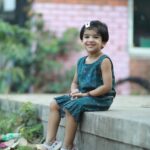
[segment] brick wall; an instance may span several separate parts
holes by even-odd
[[[33,9],[37,12],[43,14],[43,17],[46,23],[46,24],[45,28],[52,30],[56,32],[56,34],[61,35],[64,30],[69,27],[75,27],[79,29],[80,29],[82,25],[91,20],[96,19],[101,20],[107,24],[109,29],[110,37],[110,39],[103,51],[111,57],[114,63],[115,72],[116,78],[117,80],[121,78],[123,78],[129,76],[129,56],[127,52],[127,40],[128,22],[127,24],[128,19],[128,15],[127,0],[114,0],[110,1],[110,0],[105,1],[103,0],[100,1],[96,0],[91,2],[95,4],[73,4],[73,1],[65,1],[67,3],[59,3],[64,1],[58,1],[59,0],[51,1],[39,1],[39,0],[34,3]],[[118,93],[121,94],[128,94],[130,90],[129,84],[125,83],[127,84],[122,85],[117,88]],[[74,55],[71,59],[67,61],[68,63],[64,64],[68,67],[70,67],[70,64],[74,64],[78,58],[82,56],[84,52],[84,50],[82,53]],[[96,5],[96,1],[100,3],[98,4],[104,4],[102,5]],[[90,2],[89,0],[85,2]],[[110,4],[108,5],[105,4]]]
[[[140,77],[141,77],[150,81],[150,60],[148,59],[144,59],[132,58],[130,62],[130,72],[131,76]],[[147,91],[143,88],[137,84],[131,84],[132,92],[134,94],[147,94]]]

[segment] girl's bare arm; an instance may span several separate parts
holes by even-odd
[[[71,84],[71,96],[75,95],[74,94],[79,92],[77,80],[77,70],[76,68],[73,80]]]

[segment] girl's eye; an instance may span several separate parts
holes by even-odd
[[[84,38],[89,38],[89,36],[84,36]]]
[[[99,38],[99,36],[95,36],[92,38],[97,38],[95,39]]]

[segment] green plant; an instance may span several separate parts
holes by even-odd
[[[18,112],[9,114],[11,113],[2,112],[2,113],[0,111],[0,114],[3,114],[4,115],[0,115],[0,134],[4,134],[18,130],[24,138],[25,138],[31,143],[39,143],[43,137],[43,126],[40,119],[38,117],[38,113],[36,107],[34,107],[32,103],[28,102],[23,104]]]
[[[73,69],[70,70],[65,73],[61,73],[59,72],[63,72],[64,65],[59,61],[60,57],[62,59],[67,59],[72,51],[79,51],[81,47],[79,43],[78,42],[78,30],[74,28],[70,28],[65,31],[59,38],[52,32],[50,31],[44,30],[44,26],[42,23],[42,19],[41,15],[38,15],[37,20],[39,21],[35,22],[36,28],[36,38],[35,42],[36,48],[34,55],[35,55],[34,76],[38,77],[34,84],[34,88],[36,92],[58,93],[63,92],[67,92],[68,89],[70,85],[66,88],[66,85],[70,84],[73,77],[73,72],[72,74]]]
[[[27,146],[18,146],[16,150],[35,150],[37,149]]]
[[[18,27],[20,26],[14,25],[13,26],[1,20],[0,21],[0,71],[1,69],[0,76],[0,91],[1,93],[5,92],[9,92],[11,90],[12,84],[13,82],[17,82],[18,80],[23,81],[24,81],[26,77],[25,76],[24,70],[21,65],[15,65],[16,62],[21,62],[30,56],[30,52],[31,54],[29,47],[32,41],[32,34],[26,29]]]
[[[0,112],[1,116],[0,114],[0,121],[1,119],[0,124],[0,134],[5,134],[9,132],[13,132],[16,128],[18,124],[16,123],[17,119],[17,114],[15,113],[11,114],[1,111]]]
[[[1,20],[0,21],[0,70],[1,68],[0,77],[0,93],[4,93],[13,92],[17,93],[34,92],[50,92],[48,93],[55,92],[66,92],[65,84],[61,82],[66,81],[70,81],[73,77],[72,70],[70,74],[69,79],[64,77],[69,73],[59,73],[63,71],[63,64],[58,60],[63,59],[67,59],[70,55],[70,51],[79,51],[81,47],[78,41],[78,30],[74,28],[67,29],[61,37],[57,37],[53,32],[44,29],[44,23],[42,19],[41,15],[36,15],[34,24],[33,22],[31,25],[29,20],[27,25],[31,27],[29,28],[22,28],[16,25],[11,25]],[[30,28],[35,28],[36,32],[31,32]],[[58,87],[58,83],[62,83],[59,85]]]
[[[25,102],[27,103],[23,103],[21,109],[20,107],[19,114],[21,115],[19,115],[21,119],[21,123],[25,124],[25,126],[32,125],[32,124],[36,124],[38,120],[37,117],[38,112],[37,111],[36,107],[34,105],[33,106],[31,102]]]
[[[28,142],[33,143],[39,143],[41,141],[43,133],[43,129],[42,131],[43,127],[42,124],[38,124],[40,123],[28,126],[25,126],[20,129],[20,134],[21,132],[22,136],[28,140]]]
[[[48,93],[50,91],[53,93],[61,93],[70,92],[68,91],[69,89],[74,75],[75,67],[72,67],[71,70],[66,71],[65,74],[60,76],[58,80],[57,78],[57,82],[56,80],[52,85],[50,84],[45,85],[43,90]]]
[[[22,135],[23,136],[31,143],[39,141],[42,139],[43,131],[43,124],[42,126],[41,121],[38,117],[37,118],[38,114],[36,107],[34,107],[32,103],[28,102],[26,103],[24,103],[19,111],[20,117],[20,122],[21,126],[20,131]]]

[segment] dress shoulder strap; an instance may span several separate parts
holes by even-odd
[[[110,60],[112,68],[113,68],[113,63],[110,57],[105,54],[103,55],[98,59],[96,64],[98,65],[102,65],[101,64],[105,58],[108,58]]]
[[[106,55],[105,54],[101,56],[100,57],[97,61],[97,65],[98,64],[102,63],[105,58],[111,59]]]
[[[86,56],[82,57],[78,60],[77,65],[78,66],[82,65],[84,63]]]

